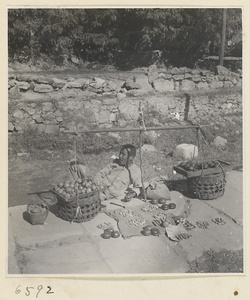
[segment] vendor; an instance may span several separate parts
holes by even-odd
[[[122,146],[119,154],[119,158],[115,159],[112,163],[108,165],[96,174],[94,178],[94,181],[101,186],[104,186],[105,190],[99,194],[102,201],[105,200],[115,198],[124,198],[125,201],[128,201],[135,197],[139,195],[141,190],[142,185],[141,178],[141,172],[139,167],[134,163],[134,159],[136,155],[136,149],[133,145],[127,144]],[[79,177],[83,179],[87,176],[86,171],[86,166],[79,164],[71,163],[71,170],[76,173]]]

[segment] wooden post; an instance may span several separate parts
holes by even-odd
[[[224,56],[225,45],[226,29],[226,21],[227,9],[223,9],[222,14],[222,24],[221,41],[220,54],[219,61],[219,65],[223,66]]]

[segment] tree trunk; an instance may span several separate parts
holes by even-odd
[[[225,9],[223,9],[222,14],[222,25],[221,40],[220,55],[219,59],[219,63],[222,67],[223,66],[224,56],[225,43],[226,29],[226,18],[227,10]]]

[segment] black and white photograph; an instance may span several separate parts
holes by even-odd
[[[168,8],[151,7],[139,8],[66,8],[8,7],[7,12],[8,77],[8,168],[7,247],[6,276],[96,276],[193,274],[226,274],[241,275],[245,273],[244,203],[243,116],[243,8],[236,7]]]

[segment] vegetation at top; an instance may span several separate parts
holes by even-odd
[[[35,65],[38,59],[50,59],[55,65],[61,65],[65,62],[65,58],[70,61],[73,56],[81,61],[96,62],[104,64],[115,65],[118,51],[126,51],[128,56],[134,52],[141,52],[157,50],[161,51],[163,62],[177,66],[193,67],[194,63],[204,54],[219,55],[220,38],[222,23],[222,9],[168,9],[157,8],[151,9],[50,9],[15,9],[8,9],[8,50],[10,62],[31,63]],[[238,33],[241,38],[242,24],[242,10],[237,8],[228,8],[227,13],[226,42],[233,42]]]

